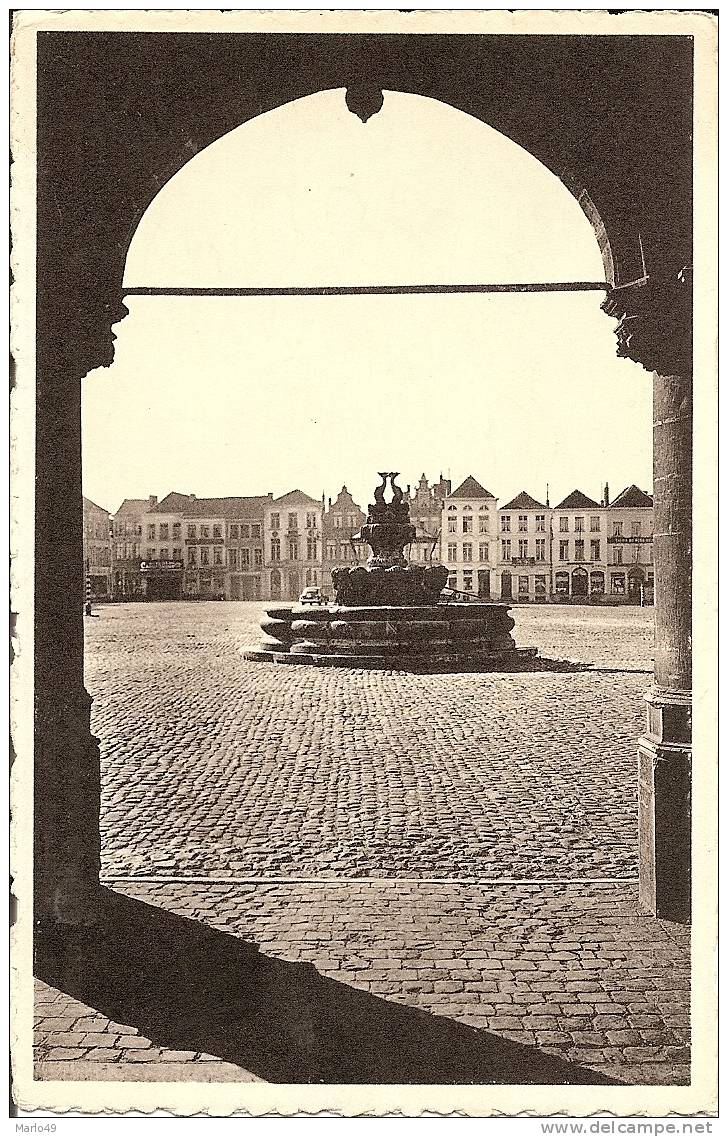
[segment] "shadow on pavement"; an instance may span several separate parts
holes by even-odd
[[[485,1031],[365,993],[319,974],[312,965],[282,961],[262,954],[254,944],[157,907],[102,888],[103,919],[94,928],[39,932],[36,947],[36,973],[39,978],[119,1023],[134,1026],[157,1046],[212,1054],[269,1082],[349,1084],[621,1084],[593,1071]]]

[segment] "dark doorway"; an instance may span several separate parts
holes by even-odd
[[[588,572],[584,569],[577,568],[573,571],[572,578],[572,596],[582,598],[588,597]]]
[[[501,575],[501,597],[510,599],[512,596],[512,580],[510,572],[503,572]]]

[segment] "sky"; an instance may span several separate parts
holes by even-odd
[[[607,480],[613,495],[632,482],[651,489],[651,379],[639,366],[615,356],[614,321],[600,311],[601,292],[574,293],[311,297],[129,297],[127,317],[116,326],[115,363],[86,376],[83,391],[84,494],[113,512],[124,498],[179,491],[205,496],[283,493],[293,488],[334,497],[344,482],[363,506],[371,500],[379,469],[399,469],[402,485],[445,474],[456,484],[471,473],[503,502],[524,488],[542,501],[548,481],[553,504],[577,486],[598,499]],[[385,91],[384,108],[365,124],[347,110],[343,90],[308,96],[241,126],[196,156],[161,190],[140,222],[127,257],[125,285],[242,286],[601,281],[604,273],[596,239],[577,202],[558,180],[530,155],[482,123],[431,99]]]

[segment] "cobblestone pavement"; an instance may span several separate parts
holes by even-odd
[[[630,608],[525,607],[514,609],[517,643],[537,645],[544,657],[585,661],[594,671],[426,675],[277,666],[243,661],[239,649],[256,644],[262,604],[179,603],[97,607],[98,619],[87,619],[87,687],[94,698],[91,726],[101,743],[103,868],[107,877],[142,875],[365,877],[532,879],[625,878],[636,872],[636,739],[644,724],[643,696],[651,668],[651,610]]]
[[[144,950],[147,974],[131,960],[114,993],[97,994],[94,1007],[38,982],[36,1011],[36,1076],[41,1078],[314,1081],[587,1082],[596,1075],[634,1084],[686,1084],[689,1080],[688,1023],[689,931],[641,914],[631,885],[481,885],[410,883],[384,881],[329,884],[123,884],[115,889],[171,923],[171,932],[149,920]],[[165,976],[154,974],[155,942],[166,933],[178,956]],[[199,943],[199,925],[225,934]]]

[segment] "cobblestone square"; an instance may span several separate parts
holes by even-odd
[[[515,608],[517,643],[537,646],[544,657],[588,663],[592,670],[433,675],[278,666],[243,661],[240,649],[258,642],[261,605],[241,603],[161,603],[98,607],[98,619],[87,619],[87,687],[93,697],[92,729],[101,742],[103,868],[106,875],[242,875],[517,879],[630,878],[636,871],[636,739],[645,724],[642,698],[651,672],[651,608]]]
[[[689,1083],[689,930],[653,919],[639,909],[636,892],[636,738],[643,726],[643,694],[651,679],[651,609],[552,607],[515,609],[517,642],[538,647],[544,663],[532,671],[433,675],[256,664],[242,659],[241,649],[257,642],[261,605],[240,603],[156,604],[100,607],[87,622],[87,686],[93,697],[92,727],[102,747],[102,875],[122,916],[129,904],[140,933],[127,936],[120,981],[47,976],[36,985],[36,1076],[43,1079],[249,1081],[569,1082],[655,1085]],[[170,1013],[154,972],[176,972]],[[109,958],[95,975],[116,971],[115,930]],[[242,996],[251,966],[253,1002]]]

